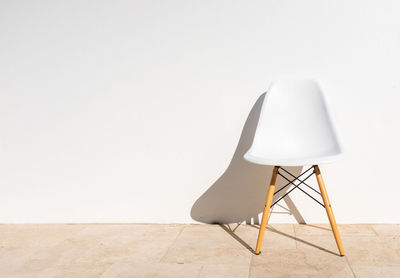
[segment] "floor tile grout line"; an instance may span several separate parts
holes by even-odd
[[[247,278],[250,278],[251,267],[252,265],[253,256],[256,256],[253,254],[251,254],[250,262],[249,263],[249,267],[248,274]]]
[[[295,242],[296,250],[298,249],[298,240],[296,231],[295,224],[292,224],[292,227],[294,236],[295,240],[294,238]]]
[[[370,225],[371,230],[372,229],[376,236],[379,236],[378,232],[376,231],[372,225]]]
[[[175,244],[179,237],[182,233],[185,228],[188,226],[184,225],[181,225],[183,226],[181,230],[179,232],[176,238],[175,239],[167,249],[165,253],[161,258],[159,261],[159,263],[163,262],[163,260],[168,253],[171,247],[171,246]]]
[[[352,272],[354,278],[356,278],[354,271],[348,259],[347,255],[345,255],[345,258],[347,263],[349,267]]]
[[[203,264],[202,264],[199,272],[197,276],[197,278],[201,278],[200,277],[205,265]]]

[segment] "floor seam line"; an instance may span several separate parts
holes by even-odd
[[[296,250],[298,249],[298,242],[297,238],[298,239],[296,231],[295,225],[299,225],[297,224],[292,224],[294,237]]]
[[[371,230],[372,229],[376,236],[380,236],[377,231],[376,231],[372,225],[370,225]]]
[[[197,274],[197,278],[201,278],[200,277],[205,265],[203,264],[202,263],[198,276]]]
[[[247,278],[250,278],[251,269],[252,265],[253,257],[256,255],[252,254],[251,255],[251,256],[249,264],[248,274]]]
[[[175,239],[167,249],[165,253],[161,258],[159,262],[159,263],[163,262],[163,260],[168,253],[169,249],[170,251],[171,246],[175,244],[181,234],[186,227],[184,224],[182,228],[179,232],[176,238]]]
[[[347,255],[346,254],[345,258],[348,265],[352,273],[354,278],[356,278],[354,271],[348,259]]]

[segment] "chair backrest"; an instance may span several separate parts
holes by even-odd
[[[341,153],[341,149],[333,126],[326,107],[322,91],[317,82],[310,80],[294,80],[292,81],[282,81],[273,83],[266,94],[253,142],[250,149],[245,155],[246,159],[255,163],[286,166],[317,164],[327,162]]]

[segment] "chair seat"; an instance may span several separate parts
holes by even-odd
[[[340,159],[342,155],[342,152],[333,153],[330,155],[319,156],[307,157],[292,157],[294,158],[287,157],[283,157],[263,156],[255,155],[248,152],[244,156],[245,160],[257,164],[265,165],[280,166],[300,166],[313,165],[317,165],[334,162]]]

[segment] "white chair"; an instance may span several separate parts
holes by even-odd
[[[336,223],[318,165],[335,161],[339,158],[342,152],[333,126],[326,107],[322,91],[317,83],[313,80],[278,81],[271,86],[266,94],[252,145],[244,156],[246,160],[253,163],[274,166],[270,184],[267,194],[265,207],[262,218],[255,253],[260,254],[261,246],[271,207],[296,188],[307,194],[321,205],[325,207],[336,242],[341,256],[345,255]],[[294,187],[272,204],[275,188],[276,179],[278,175],[284,177],[289,183],[278,191],[289,185],[294,185]],[[281,166],[305,166],[312,165],[309,169],[296,177]],[[320,191],[319,192],[307,185],[304,181],[309,178],[312,174],[316,175]],[[302,183],[322,196],[323,204],[299,187]],[[309,172],[311,170],[311,174],[302,180],[299,178]],[[291,176],[292,180],[284,176],[280,170]],[[296,186],[295,181],[301,182]]]

